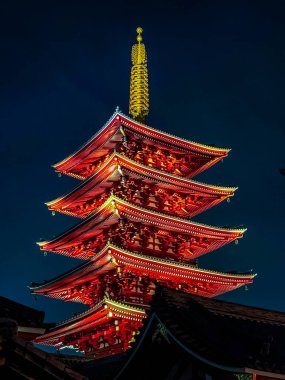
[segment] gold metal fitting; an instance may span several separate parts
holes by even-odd
[[[137,34],[137,43],[132,48],[132,67],[131,72],[130,95],[130,102],[129,111],[133,118],[144,122],[144,118],[148,115],[149,111],[149,100],[148,81],[147,58],[145,46],[142,42],[142,34],[143,30],[140,26],[136,30]]]

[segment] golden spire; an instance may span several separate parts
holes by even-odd
[[[148,84],[148,80],[147,59],[145,46],[142,42],[142,34],[143,30],[140,26],[136,30],[137,34],[138,32],[137,39],[138,42],[132,47],[132,67],[131,72],[130,95],[130,99],[129,112],[133,118],[144,122],[144,118],[148,115],[149,111],[149,101]]]

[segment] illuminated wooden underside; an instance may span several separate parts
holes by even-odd
[[[38,243],[42,250],[49,251],[83,259],[88,259],[101,250],[108,240],[120,246],[126,246],[129,250],[142,252],[145,254],[162,256],[166,258],[170,257],[177,260],[190,260],[221,247],[233,241],[242,237],[246,229],[230,229],[207,226],[180,218],[162,214],[133,205],[112,195],[98,210],[82,222],[62,235],[53,240]]]
[[[88,356],[97,358],[115,354],[126,351],[131,341],[136,334],[139,327],[142,326],[142,320],[146,317],[145,310],[116,302],[110,299],[105,298],[88,311],[58,325],[47,333],[35,339],[34,342],[40,344],[51,346],[58,348],[71,347],[83,352]]]
[[[159,149],[145,154],[136,151],[132,153],[136,161],[147,160],[146,164],[167,171],[172,171],[176,174],[191,177],[208,168],[228,155],[229,149],[217,148],[204,145],[185,140],[154,129],[138,122],[120,113],[115,113],[109,122],[80,149],[62,161],[54,165],[55,170],[62,173],[81,179],[85,179],[94,173],[94,172],[115,149],[120,152],[126,146],[127,151],[124,154],[132,156],[131,146],[123,145],[118,147],[125,134],[133,140],[141,141]],[[181,156],[182,160],[188,155],[190,160],[179,166],[177,159]],[[161,159],[158,163],[154,163],[160,155],[164,155],[166,159]],[[163,154],[162,149],[170,153]],[[153,153],[153,159],[150,158]],[[177,154],[176,158],[172,156]]]
[[[131,300],[137,298],[137,302],[146,305],[145,299],[150,299],[152,294],[153,288],[152,284],[146,287],[142,278],[145,277],[153,282],[157,281],[172,288],[181,289],[186,292],[197,294],[207,297],[213,297],[235,289],[241,286],[252,283],[255,274],[234,274],[217,272],[167,260],[159,259],[134,253],[115,246],[111,244],[107,244],[102,250],[89,261],[66,273],[50,281],[40,285],[34,285],[31,289],[34,294],[39,294],[68,301],[73,301],[94,304],[94,300],[100,299],[100,294],[106,294],[107,290],[106,286],[107,282],[109,289],[114,289],[114,286],[110,285],[110,281],[117,281],[122,282],[122,273],[131,274],[141,282],[141,286],[134,281],[133,285],[135,289],[130,291],[128,302],[135,303]],[[126,299],[126,294],[122,291],[112,294],[112,298],[119,300]],[[108,281],[104,281],[104,275],[111,272],[112,276],[108,276]]]
[[[126,351],[142,323],[158,283],[167,287],[208,297],[212,297],[251,283],[255,274],[221,273],[198,268],[196,258],[242,237],[245,229],[219,228],[192,222],[189,218],[232,196],[236,189],[207,185],[188,180],[228,156],[229,149],[217,148],[185,140],[151,128],[116,111],[104,127],[76,152],[54,166],[56,171],[86,181],[69,194],[47,203],[50,210],[84,218],[82,222],[53,240],[39,243],[41,249],[89,261],[44,284],[33,284],[31,291],[35,294],[48,296],[66,301],[82,302],[89,305],[89,310],[58,325],[42,336],[37,338],[34,342],[59,347],[72,347],[91,357],[102,357]],[[138,43],[133,50],[133,61],[131,95],[136,101],[130,105],[131,114],[141,121],[148,112],[148,101],[146,55],[140,36],[142,29],[138,28]]]
[[[66,214],[83,218],[89,215],[100,206],[104,203],[110,193],[134,203],[156,211],[183,217],[192,217],[219,203],[225,199],[232,196],[237,188],[229,187],[214,186],[203,184],[158,170],[135,162],[126,157],[116,153],[111,155],[110,157],[99,170],[86,181],[70,193],[53,201],[47,203],[49,209]]]

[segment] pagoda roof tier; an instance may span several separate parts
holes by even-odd
[[[108,244],[88,262],[80,265],[74,269],[47,282],[31,286],[31,290],[33,294],[38,294],[45,295],[67,301],[83,302],[79,291],[76,298],[68,291],[72,288],[76,288],[96,280],[100,275],[114,269],[121,267],[139,276],[147,276],[152,279],[163,283],[169,281],[178,288],[184,285],[183,289],[187,292],[201,295],[207,297],[213,297],[235,289],[241,286],[252,283],[253,279],[256,275],[251,273],[240,274],[234,273],[224,273],[200,268],[183,263],[176,262],[169,260],[160,259],[131,252],[111,244]]]
[[[113,225],[119,225],[122,220],[127,220],[134,224],[136,222],[150,229],[154,227],[158,230],[158,238],[168,237],[171,232],[185,236],[187,235],[194,240],[192,246],[188,252],[188,259],[192,259],[211,251],[242,237],[246,229],[242,228],[237,228],[233,229],[216,227],[209,226],[184,219],[163,214],[143,208],[120,199],[113,195],[110,195],[103,205],[83,221],[63,234],[50,241],[44,241],[37,243],[42,250],[58,253],[82,259],[88,259],[96,253],[92,247],[93,242],[97,240],[97,244],[102,243],[104,238],[108,240],[107,233]],[[115,236],[119,237],[119,232],[115,232]],[[143,248],[134,246],[134,249]],[[126,239],[126,233],[122,234]]]
[[[89,339],[90,345],[97,346],[93,352],[97,357],[113,354],[124,351],[129,347],[129,343],[136,330],[142,325],[142,320],[147,317],[144,309],[117,302],[107,298],[105,298],[87,311],[56,325],[53,329],[35,339],[34,343],[50,346],[56,346],[58,349],[66,347],[72,347],[88,353],[88,346],[86,347],[84,343]],[[127,339],[122,339],[121,330]],[[116,339],[112,339],[116,333],[117,335]],[[105,348],[103,343],[107,343]]]
[[[162,149],[167,149],[174,153],[190,153],[197,157],[203,158],[203,162],[186,176],[193,176],[206,169],[225,157],[226,157],[230,149],[224,148],[218,148],[189,141],[155,129],[130,118],[120,112],[115,112],[110,119],[99,132],[98,132],[78,150],[63,160],[53,166],[57,172],[63,173],[79,179],[84,179],[88,177],[93,173],[95,169],[86,169],[91,165],[98,160],[102,160],[112,152],[125,135],[129,133],[138,139],[147,141]]]
[[[188,213],[181,211],[181,215],[194,216],[211,207],[234,194],[236,187],[227,187],[215,186],[201,183],[153,168],[149,167],[117,153],[113,153],[108,159],[93,175],[74,190],[68,194],[46,203],[49,209],[74,216],[85,217],[95,210],[97,203],[92,201],[101,194],[105,195],[107,191],[111,192],[114,182],[119,182],[122,175],[126,175],[133,179],[143,179],[145,183],[156,184],[162,189],[180,192],[186,194],[193,194],[199,198],[199,202],[191,204],[187,209]]]

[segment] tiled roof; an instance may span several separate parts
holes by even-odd
[[[54,380],[58,379],[67,380],[88,380],[88,378],[73,370],[66,365],[52,357],[51,355],[35,347],[29,342],[27,342],[20,338],[16,335],[17,329],[17,323],[13,320],[6,318],[0,318],[0,338],[1,342],[0,351],[0,356],[1,360],[0,367],[0,379],[29,379]],[[1,301],[3,302],[2,296]]]
[[[45,313],[43,312],[21,304],[17,302],[7,298],[0,296],[0,318],[10,318],[17,321],[18,325],[30,327],[40,327],[43,323]]]
[[[131,379],[142,380],[154,378],[158,380],[188,378],[195,367],[213,375],[215,379],[229,379],[236,378],[234,374],[242,374],[259,373],[262,378],[270,378],[272,373],[275,378],[285,379],[285,313],[247,306],[219,300],[201,297],[162,287],[158,287],[152,303],[148,318],[145,322],[138,339],[126,353],[111,357],[78,363],[74,368],[92,380],[127,380]]]
[[[284,347],[285,335],[285,313],[236,304],[219,300],[200,297],[165,288],[160,288],[159,293],[157,292],[152,305],[152,309],[167,329],[182,345],[209,361],[228,367],[247,367],[259,370],[276,372],[285,374],[285,351]]]

